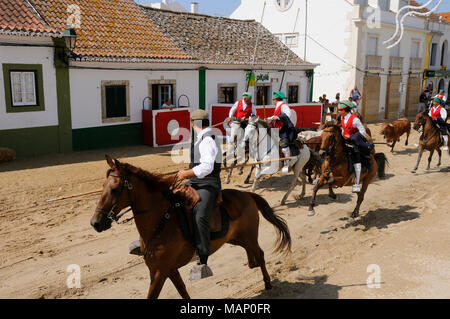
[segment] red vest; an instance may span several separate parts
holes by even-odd
[[[434,119],[440,118],[441,116],[441,112],[442,106],[439,106],[439,107],[433,110],[433,107],[431,110],[431,117]]]
[[[358,117],[354,114],[352,114],[349,118],[346,125],[344,123],[344,117],[341,117],[341,123],[344,131],[343,134],[344,136],[347,135],[351,136],[352,135],[360,131],[357,128],[353,127],[353,120]]]
[[[243,110],[243,100],[241,100],[238,102],[238,106],[236,112],[236,117],[241,119],[248,118],[251,116],[252,112],[252,103],[248,104],[245,110]]]
[[[286,104],[284,103],[282,103],[276,108],[274,112],[274,116],[280,116],[282,112],[281,111],[282,106]],[[283,122],[280,120],[278,120],[273,124],[274,128],[281,129],[283,125]]]

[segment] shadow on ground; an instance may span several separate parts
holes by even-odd
[[[362,226],[365,228],[361,231],[367,231],[375,226],[378,229],[383,229],[388,228],[389,225],[396,224],[401,222],[408,221],[416,219],[420,217],[419,213],[414,211],[417,207],[412,206],[408,205],[404,205],[394,209],[388,209],[380,208],[376,210],[372,210],[355,222],[351,225],[356,227],[355,230],[361,230],[358,226]]]

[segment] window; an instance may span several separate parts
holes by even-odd
[[[400,55],[400,43],[398,44],[392,48],[390,50],[390,56],[393,57],[399,57]]]
[[[129,110],[129,81],[102,81],[102,119],[104,123],[113,122],[126,121],[130,121]]]
[[[279,33],[281,34],[273,34],[273,36],[277,38],[281,43],[282,41],[283,34]]]
[[[411,51],[412,49],[411,56],[413,58],[420,58],[420,41],[413,41],[412,44]]]
[[[373,36],[369,36],[368,43],[368,55],[373,56],[377,56],[378,50],[378,37]]]
[[[379,0],[379,6],[381,10],[388,11],[390,10],[390,0]]]
[[[6,109],[6,113],[34,111],[45,111],[44,98],[44,93],[42,69],[42,65],[9,64],[3,64],[3,74],[5,91]]]
[[[236,100],[237,84],[218,84],[218,103],[229,104],[234,104]]]
[[[298,103],[299,101],[299,85],[297,84],[288,84],[288,104],[291,103]]]
[[[272,100],[271,97],[271,85],[267,84],[268,85],[260,84],[262,85],[257,85],[256,90],[257,91],[256,96],[256,104],[259,105],[270,105]]]
[[[298,45],[298,34],[287,34],[285,37],[285,42],[287,46],[291,48],[299,46]]]
[[[438,44],[436,43],[432,43],[431,47],[431,51],[430,64],[432,66],[436,65],[437,53],[437,48]]]
[[[169,99],[171,99],[171,103],[175,106],[177,102],[176,101],[176,80],[150,80],[149,83],[149,90],[150,96],[152,100],[152,109],[157,110],[161,109],[163,104]]]
[[[449,42],[445,41],[442,46],[441,59],[441,64],[439,65],[444,66],[446,65],[446,55],[447,51],[448,43]]]

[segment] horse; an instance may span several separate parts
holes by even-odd
[[[109,166],[101,195],[94,214],[91,219],[90,224],[98,233],[110,228],[113,220],[118,221],[120,212],[127,207],[131,207],[136,226],[141,238],[141,249],[144,253],[144,260],[150,272],[151,281],[147,297],[154,299],[158,297],[167,277],[171,280],[182,298],[190,298],[178,269],[193,260],[195,252],[195,246],[193,241],[185,239],[180,222],[184,215],[192,226],[193,219],[192,211],[183,211],[184,203],[189,200],[185,193],[174,192],[173,186],[177,183],[176,175],[166,176],[151,173],[126,163],[121,162],[106,155],[106,160]],[[226,209],[229,223],[228,230],[225,235],[220,238],[211,240],[211,249],[213,253],[226,243],[241,246],[246,250],[249,268],[260,267],[265,285],[265,289],[272,289],[270,277],[265,266],[264,253],[258,243],[259,211],[265,219],[271,223],[276,229],[278,237],[275,252],[291,253],[291,241],[290,232],[285,220],[278,216],[263,197],[253,193],[229,189],[224,189],[222,193],[222,201],[220,205]]]
[[[415,121],[413,127],[417,132],[422,126],[423,130],[423,134],[420,139],[419,144],[419,153],[417,161],[415,167],[412,171],[414,174],[417,170],[424,150],[431,151],[428,160],[428,165],[426,170],[430,170],[430,166],[433,154],[436,149],[439,156],[439,160],[437,166],[440,167],[441,163],[441,159],[442,153],[440,148],[443,144],[443,140],[441,136],[441,132],[439,128],[428,114],[429,113],[425,110],[416,115]],[[449,156],[450,154],[450,148],[449,150]]]
[[[242,159],[243,155],[245,158],[245,150],[246,148],[242,126],[243,123],[246,123],[246,120],[234,117],[233,116],[230,126],[231,130],[227,146],[226,154],[223,163],[226,168],[228,162],[233,162],[235,166],[238,161]],[[229,184],[233,170],[232,165],[228,172],[225,182],[227,184]],[[242,175],[243,171],[243,166],[239,170],[239,175]]]
[[[313,194],[309,206],[308,216],[316,215],[314,209],[317,191],[323,186],[328,184],[329,190],[329,195],[332,199],[336,199],[337,197],[332,188],[335,187],[352,186],[354,179],[354,173],[351,169],[350,160],[349,156],[346,151],[345,141],[341,133],[341,127],[331,122],[325,125],[322,135],[322,143],[320,149],[320,156],[325,158],[322,164],[322,173],[320,178],[313,190]],[[356,206],[349,219],[352,220],[359,216],[359,210],[365,194],[370,183],[376,175],[383,176],[385,167],[387,160],[383,153],[373,154],[374,150],[370,155],[370,170],[365,169],[361,173],[360,179],[362,183],[361,193],[359,192]]]
[[[274,152],[272,150],[276,145],[278,148],[278,141],[274,141],[266,122],[256,117],[254,117],[249,120],[249,124],[246,128],[245,137],[249,142],[250,157],[254,158],[258,162],[262,157],[263,161],[270,159],[270,154]],[[299,155],[290,157],[292,158],[289,162],[289,167],[294,173],[288,190],[281,201],[281,205],[284,205],[288,197],[295,187],[298,179],[300,177],[302,181],[302,192],[299,198],[303,198],[306,192],[306,176],[302,168],[307,164],[311,156],[311,152],[307,146],[299,141]],[[253,184],[251,188],[251,192],[256,190],[261,176],[267,174],[275,174],[281,167],[276,162],[277,168],[275,171],[271,165],[265,169],[261,169],[261,165],[255,165],[256,169]],[[261,154],[260,145],[266,146],[270,149],[263,150],[263,157]],[[253,171],[253,166],[246,180],[247,183]],[[263,131],[267,132],[262,138],[258,134]]]

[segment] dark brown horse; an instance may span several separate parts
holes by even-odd
[[[176,181],[176,176],[167,177],[150,173],[126,163],[122,163],[107,156],[107,162],[110,166],[103,187],[103,191],[97,206],[96,211],[91,220],[91,225],[99,232],[109,229],[111,225],[111,220],[117,220],[119,212],[128,206],[132,209],[137,229],[141,239],[141,250],[145,252],[145,262],[150,271],[151,284],[148,293],[148,298],[157,298],[167,278],[171,280],[180,294],[184,298],[190,298],[178,269],[191,261],[195,253],[194,243],[184,238],[177,216],[174,212],[186,198],[171,190]],[[284,220],[276,215],[273,210],[265,200],[257,194],[228,189],[222,191],[223,200],[222,204],[227,210],[229,216],[229,228],[224,237],[211,241],[211,251],[215,252],[226,243],[243,246],[247,253],[249,268],[260,267],[262,272],[266,290],[272,288],[270,278],[265,265],[264,254],[258,243],[259,210],[265,219],[275,226],[278,233],[278,244],[275,251],[280,252],[284,250],[290,252],[291,240],[289,230]],[[188,220],[193,220],[191,211],[188,215]]]
[[[322,140],[320,155],[325,157],[322,166],[322,174],[317,184],[314,188],[310,204],[308,215],[312,217],[315,213],[314,208],[317,191],[324,185],[328,185],[329,189],[329,196],[334,199],[337,197],[333,190],[333,187],[351,186],[354,181],[354,174],[351,168],[349,156],[345,150],[344,138],[342,136],[340,126],[334,124],[330,121],[325,127],[321,136]],[[361,191],[358,195],[357,204],[349,218],[353,219],[359,215],[359,208],[364,199],[364,196],[371,181],[377,175],[377,171],[380,176],[384,175],[384,165],[386,161],[384,154],[380,153],[375,155],[370,154],[370,161],[371,167],[370,171],[364,169],[361,173],[360,179],[362,183]]]
[[[428,159],[428,165],[426,170],[430,170],[430,166],[433,154],[436,149],[439,156],[439,160],[437,166],[438,168],[441,164],[441,159],[442,153],[440,148],[443,144],[443,141],[439,127],[436,125],[426,111],[426,110],[416,115],[415,121],[413,127],[415,130],[419,130],[420,127],[423,127],[423,134],[420,139],[419,146],[419,153],[417,161],[415,167],[412,171],[414,174],[417,170],[424,150],[431,151]],[[450,155],[450,148],[449,153]]]

